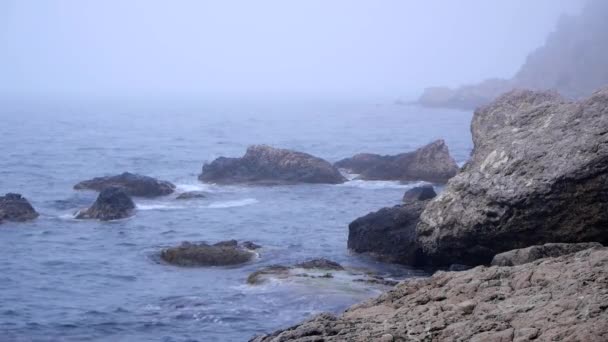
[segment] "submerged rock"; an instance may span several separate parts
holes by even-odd
[[[358,253],[365,253],[384,261],[413,265],[418,265],[423,262],[421,251],[417,243],[416,225],[418,224],[420,215],[429,201],[410,201],[401,205],[382,209],[359,218],[349,224],[348,249]]]
[[[472,123],[474,149],[470,160],[459,174],[450,180],[443,192],[429,203],[422,214],[417,228],[419,241],[428,262],[441,265],[456,263],[471,265],[489,264],[495,254],[514,249],[551,242],[608,242],[608,88],[580,102],[568,102],[555,93],[516,90],[502,96],[493,103],[476,111]]]
[[[588,250],[554,259],[546,259],[514,267],[480,267],[460,272],[438,272],[430,278],[413,279],[402,282],[392,290],[374,299],[352,306],[341,315],[321,314],[302,323],[270,334],[253,338],[253,342],[306,341],[345,341],[360,342],[388,340],[387,334],[395,341],[582,341],[605,341],[608,334],[608,281],[608,248]]]
[[[122,219],[132,216],[135,205],[123,187],[106,187],[101,191],[93,205],[90,208],[79,211],[76,215],[76,219],[96,219],[104,221]]]
[[[366,153],[356,155],[351,158],[347,158],[339,161],[334,164],[338,168],[345,169],[353,173],[359,174],[359,178],[369,180],[394,180],[405,181],[420,180],[432,182],[444,183],[458,172],[459,168],[454,159],[450,156],[448,148],[443,140],[437,140],[414,151],[391,156],[390,155],[384,156]]]
[[[27,200],[19,194],[12,193],[8,193],[4,196],[0,196],[0,224],[4,221],[24,222],[25,221],[32,220],[38,217],[39,215]]]
[[[563,255],[572,254],[590,248],[599,248],[603,246],[595,242],[588,243],[549,243],[542,245],[533,246],[521,249],[513,250],[495,255],[491,263],[494,266],[514,266],[532,262],[539,259],[551,257],[558,257]]]
[[[238,244],[237,240],[227,240],[211,245],[203,242],[197,243],[183,242],[180,246],[168,248],[161,251],[160,255],[163,260],[171,264],[179,266],[225,266],[242,264],[251,260],[256,255],[252,251]]]
[[[296,264],[295,267],[298,267],[306,269],[310,269],[333,270],[345,270],[339,263],[323,258],[317,258],[319,259],[314,259]]]
[[[206,192],[198,191],[188,191],[190,192],[186,192],[179,194],[176,198],[176,199],[181,200],[200,199],[208,197]]]
[[[74,186],[74,189],[79,190],[86,189],[100,191],[108,187],[123,187],[129,196],[144,197],[154,197],[168,195],[174,192],[175,188],[175,185],[167,181],[162,181],[146,176],[125,172],[121,174],[114,176],[99,177],[80,182]]]
[[[326,161],[308,154],[284,149],[279,149],[264,145],[255,145],[248,148],[244,156],[240,158],[231,158],[221,157],[208,164],[204,165],[199,180],[206,182],[225,184],[241,183],[260,184],[283,184],[306,183],[325,183],[332,184],[343,183],[345,179],[336,168]]]
[[[432,185],[425,185],[416,187],[406,191],[403,197],[403,202],[422,201],[428,200],[433,198],[437,195]]]

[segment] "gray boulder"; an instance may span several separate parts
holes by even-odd
[[[114,220],[126,218],[132,216],[135,205],[123,187],[107,187],[102,190],[94,203],[90,208],[79,211],[76,215],[76,219],[96,219],[104,221]]]
[[[446,265],[457,263],[472,265],[489,264],[495,254],[514,249],[552,242],[592,242],[608,243],[608,88],[597,92],[589,98],[575,103],[567,101],[555,93],[516,90],[499,97],[494,103],[475,111],[471,127],[474,149],[470,160],[456,176],[450,180],[443,192],[429,203],[422,214],[417,228],[418,240],[429,263]]]
[[[424,185],[420,186],[407,190],[404,194],[402,200],[403,202],[422,201],[428,200],[433,198],[437,196],[432,185]]]
[[[204,165],[199,180],[206,182],[222,184],[236,184],[241,183],[267,185],[305,183],[323,183],[332,184],[343,183],[345,179],[338,170],[326,161],[308,154],[284,149],[279,149],[264,145],[255,145],[249,147],[242,158],[231,158],[221,157],[216,159],[212,162]]]
[[[211,245],[203,242],[197,243],[184,242],[180,245],[162,250],[160,255],[162,259],[168,263],[179,266],[226,266],[242,264],[251,260],[255,255],[255,253],[243,246],[238,244],[237,240],[228,240],[219,242]]]
[[[206,198],[207,197],[207,193],[206,192],[198,191],[188,191],[190,192],[185,192],[180,194],[175,198],[178,200],[189,200]]]
[[[416,228],[421,213],[429,201],[412,201],[400,205],[382,209],[359,218],[349,224],[349,231],[347,244],[349,249],[357,253],[364,253],[384,261],[414,265],[419,265],[423,262],[421,250],[418,246]]]
[[[37,218],[39,215],[27,200],[19,194],[12,193],[8,193],[4,196],[0,196],[0,224],[4,221],[23,222]]]
[[[74,186],[74,189],[79,190],[87,189],[90,190],[101,191],[108,187],[122,187],[128,195],[139,197],[155,197],[169,195],[175,191],[175,185],[167,181],[162,181],[146,176],[125,172],[121,174],[114,176],[99,177],[80,182]]]
[[[588,243],[549,243],[542,245],[538,245],[520,249],[513,250],[495,255],[490,265],[497,266],[514,266],[532,262],[539,259],[551,257],[558,257],[564,255],[572,254],[590,248],[599,248],[603,246],[599,243],[592,242]]]
[[[359,174],[359,179],[372,180],[394,180],[405,181],[420,180],[440,183],[444,183],[458,172],[459,168],[454,159],[450,156],[448,148],[444,141],[440,139],[424,146],[414,151],[395,155],[381,155],[366,153],[358,154],[352,157],[341,160],[334,164],[337,168],[344,169],[352,173]]]

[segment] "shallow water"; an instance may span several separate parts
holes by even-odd
[[[297,282],[271,282],[257,287],[245,283],[247,275],[263,265],[293,263],[315,257],[325,257],[353,267],[363,267],[397,279],[425,274],[402,266],[382,264],[346,251],[347,224],[355,218],[382,207],[398,204],[404,191],[414,185],[391,182],[369,182],[353,180],[341,185],[301,185],[268,187],[218,186],[199,183],[196,178],[203,163],[221,155],[240,156],[249,144],[262,143],[309,152],[332,162],[359,152],[394,153],[412,150],[437,138],[444,138],[458,162],[464,162],[470,153],[469,112],[359,103],[339,104],[308,104],[254,105],[218,104],[188,108],[79,105],[18,105],[14,103],[0,107],[0,192],[18,192],[26,196],[42,216],[35,221],[21,224],[7,223],[0,226],[0,340],[19,341],[243,341],[256,334],[287,326],[321,311],[339,311],[356,302],[379,293],[383,289],[340,279]],[[72,191],[72,186],[83,179],[125,171],[136,172],[175,182],[179,191],[201,190],[210,192],[208,198],[178,202],[173,196],[149,200],[134,198],[138,209],[135,217],[114,222],[76,221],[71,214],[95,201],[96,193]],[[180,268],[164,264],[158,260],[159,249],[187,240],[214,242],[227,239],[250,240],[264,246],[257,260],[240,267]]]

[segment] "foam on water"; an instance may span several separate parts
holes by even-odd
[[[166,210],[181,209],[186,208],[183,206],[175,205],[164,203],[150,203],[146,204],[138,203],[137,202],[136,207],[139,210]]]
[[[246,199],[234,200],[213,202],[206,207],[215,209],[220,208],[225,208],[238,207],[245,206],[257,203],[259,202],[257,199],[253,198],[244,198]]]
[[[397,181],[377,181],[359,180],[351,180],[341,184],[336,185],[338,186],[347,187],[355,187],[370,190],[393,189],[408,189],[424,185],[429,183],[421,181],[417,182],[412,182],[404,183]]]

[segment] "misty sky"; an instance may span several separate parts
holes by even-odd
[[[0,0],[0,93],[93,94],[170,94],[199,96],[232,95],[293,95],[400,96],[414,93],[429,85],[453,85],[477,81],[490,76],[510,77],[523,62],[528,52],[542,44],[561,12],[577,13],[582,0],[437,0],[433,1],[393,0],[307,0],[297,1],[275,0],[244,1],[148,0]]]

